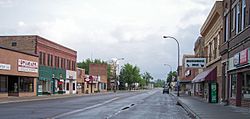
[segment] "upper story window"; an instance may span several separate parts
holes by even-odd
[[[240,21],[239,23],[240,19],[239,21],[240,17],[240,8],[239,4],[240,6],[239,2],[236,6],[236,34],[238,34],[241,30]]]
[[[42,65],[43,63],[42,64],[43,60],[43,53],[41,52],[39,52],[39,64]]]
[[[236,30],[235,29],[236,19],[236,7],[234,7],[232,11],[232,31]]]
[[[16,41],[12,41],[14,42],[11,42],[11,46],[17,46],[17,42]]]
[[[229,37],[229,23],[228,19],[229,21],[228,14],[226,14],[225,19],[225,38],[224,42],[228,41]]]
[[[245,26],[246,16],[246,1],[244,0],[242,0],[242,28],[241,26],[242,30],[244,29],[246,25]]]

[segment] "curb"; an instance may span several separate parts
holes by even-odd
[[[107,93],[98,93],[92,94],[78,95],[71,95],[57,96],[44,97],[38,98],[40,96],[36,96],[36,98],[30,99],[22,99],[12,100],[0,101],[0,104],[16,103],[25,102],[37,101],[48,100],[61,99],[66,98],[77,97],[90,96],[99,95],[112,94],[109,92],[105,92]]]
[[[131,92],[129,91],[124,91],[112,92],[108,91],[106,92],[98,93],[82,94],[66,95],[58,96],[54,95],[56,96],[41,97],[39,99],[39,96],[33,96],[36,98],[30,99],[31,98],[24,99],[10,100],[0,101],[0,104],[16,103],[25,102],[37,101],[50,100],[61,99],[65,98],[78,97],[90,96],[99,95],[114,94],[120,93]],[[133,92],[137,92],[137,90],[135,91],[130,91]]]
[[[192,119],[202,119],[191,109],[190,108],[190,107],[184,103],[175,95],[171,93],[169,93],[173,96],[174,96],[177,101],[177,105],[180,105],[188,114]]]

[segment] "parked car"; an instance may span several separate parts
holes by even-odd
[[[163,94],[167,93],[168,95],[169,93],[169,87],[165,87],[164,89],[163,87]]]

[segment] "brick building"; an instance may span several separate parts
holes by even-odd
[[[5,48],[1,46],[0,47],[0,55],[1,53],[0,60],[0,97],[17,96],[21,96],[19,97],[26,96],[35,96],[36,94],[36,88],[38,73],[38,56],[33,54],[23,52],[11,49]]]
[[[85,78],[85,69],[79,68],[77,68],[77,94],[80,94],[85,93],[86,83],[84,80]]]
[[[107,70],[107,64],[90,64],[89,67],[89,75],[92,76],[96,76],[100,77],[100,81],[99,79],[97,86],[98,91],[103,92],[103,91],[107,91],[107,79],[108,81],[107,77],[108,79]]]
[[[25,36],[0,36],[0,45],[2,45],[8,48],[15,49],[19,51],[36,54],[39,56],[39,78],[37,82],[37,86],[38,90],[37,94],[39,95],[46,94],[50,94],[65,93],[69,94],[76,93],[76,62],[77,52],[61,45],[48,40],[39,36],[33,35],[27,36],[29,35]]]
[[[185,66],[185,59],[188,58],[193,58],[196,56],[192,55],[184,54],[182,59],[182,63],[181,70],[179,70],[180,72],[180,80],[181,90],[186,92],[191,90],[192,86],[192,82],[191,82],[192,80],[195,76],[195,69],[193,68],[189,68]]]
[[[217,102],[222,99],[222,81],[221,76],[222,78],[221,63],[221,57],[219,53],[219,48],[221,44],[221,42],[223,38],[223,2],[221,1],[216,1],[208,16],[206,20],[201,28],[200,33],[204,41],[204,56],[202,57],[206,58],[207,64],[206,62],[206,66],[203,72],[207,72],[204,82],[202,82],[203,90],[203,96],[206,100],[211,102],[212,94],[211,90],[212,86],[211,87],[212,83],[214,85],[216,89],[216,93],[215,97],[214,102]],[[203,75],[205,74],[203,73],[199,73]]]
[[[249,53],[250,41],[250,37],[249,39],[250,33],[250,0],[224,0],[224,6],[223,4],[224,12],[224,17],[223,21],[224,25],[224,40],[222,41],[222,45],[220,49],[220,53],[222,56],[222,73],[224,74],[222,78],[226,83],[225,87],[226,91],[225,98],[230,104],[238,106],[250,106],[250,63]]]

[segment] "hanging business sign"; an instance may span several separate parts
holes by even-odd
[[[31,61],[20,59],[18,59],[18,71],[23,72],[29,72],[38,73],[38,62]]]
[[[0,62],[0,70],[11,70],[11,65],[9,64],[1,64]]]
[[[185,68],[204,68],[206,64],[206,58],[185,58]]]
[[[187,77],[191,75],[191,70],[187,70],[185,73],[186,78]]]
[[[248,63],[248,48],[240,52],[240,65],[243,65]]]
[[[210,93],[211,99],[211,103],[217,103],[217,84],[215,83],[211,83],[211,91],[210,89],[211,95]]]
[[[236,53],[238,54],[235,54],[233,58],[233,62],[234,66],[238,66],[240,63],[240,53]]]

